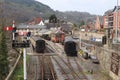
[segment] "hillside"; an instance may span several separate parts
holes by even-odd
[[[85,23],[96,20],[96,15],[91,15],[90,13],[86,12],[70,11],[64,12],[62,12],[56,11],[56,15],[59,17],[65,18],[65,21],[67,18],[67,20],[77,24],[81,24],[80,23],[82,20],[86,22]],[[100,15],[100,17],[101,17],[101,16]]]
[[[18,22],[25,22],[33,18],[39,16],[43,16],[41,17],[46,18],[46,16],[49,16],[55,12],[50,8],[50,7],[36,1],[32,0],[7,0],[3,1],[0,1],[2,4],[1,6],[0,4],[0,11],[4,11],[0,13],[0,17],[1,16],[3,15],[5,18],[9,19],[7,18],[11,19],[14,19]]]
[[[40,16],[44,18],[42,19],[46,19],[50,17],[49,16],[52,14],[57,14],[55,15],[59,18],[63,18],[75,23],[78,23],[78,25],[80,21],[83,20],[86,22],[95,20],[96,18],[96,16],[94,15],[92,15],[86,12],[82,12],[72,11],[65,12],[55,11],[48,6],[34,0],[1,0],[0,3],[1,3],[0,8],[0,12],[1,10],[0,16],[4,15],[3,16],[8,20],[10,20],[14,19],[18,22],[25,22],[32,19],[32,18]]]

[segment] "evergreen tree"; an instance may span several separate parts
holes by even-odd
[[[8,66],[7,53],[8,53],[6,41],[5,33],[1,28],[0,30],[0,80],[4,80],[7,75],[9,70],[8,71]]]
[[[50,16],[49,19],[49,23],[57,23],[57,18],[55,14],[54,14]]]
[[[4,9],[2,3],[0,6],[0,16],[1,14],[0,19],[0,80],[5,80],[6,77],[9,71],[8,68],[8,64],[7,55],[8,51],[7,49],[6,38],[4,30],[3,32],[3,27],[6,25],[3,23],[6,23],[4,12]]]

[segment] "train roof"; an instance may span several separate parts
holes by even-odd
[[[64,43],[65,42],[71,41],[75,42],[79,42],[80,41],[79,38],[77,38],[70,36],[66,36],[65,39]]]

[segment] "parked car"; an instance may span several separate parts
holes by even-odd
[[[89,59],[89,55],[88,52],[84,52],[82,55],[83,58],[85,59]]]
[[[91,59],[93,63],[98,64],[99,64],[99,61],[97,57],[93,55],[90,55],[90,59]]]

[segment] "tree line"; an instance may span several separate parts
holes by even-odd
[[[3,27],[4,25],[2,21],[0,23],[0,80],[4,80],[6,77],[9,71],[9,69],[8,64],[9,64],[7,59],[8,57],[7,53],[8,54],[7,46],[6,42],[7,42],[6,36],[6,32],[4,30],[3,32]]]

